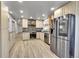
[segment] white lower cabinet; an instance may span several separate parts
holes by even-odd
[[[22,36],[23,34],[23,40],[27,40],[30,39],[30,33],[28,32],[23,32]]]
[[[44,33],[42,32],[37,32],[36,34],[36,38],[38,39],[42,39],[40,40],[44,41]]]
[[[40,38],[43,42],[44,40],[44,33],[42,31],[40,34]]]
[[[36,34],[36,38],[39,39],[40,39],[40,32],[37,32]]]

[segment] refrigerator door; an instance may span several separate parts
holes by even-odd
[[[63,50],[65,49],[63,48],[62,47],[62,43],[64,48],[64,43],[64,42],[62,38],[64,34],[62,34],[66,31],[62,30],[66,28],[64,28],[66,24],[63,22],[63,17],[61,17],[63,16],[59,17],[58,24],[57,29],[58,27],[57,32],[57,55],[60,57],[64,57],[62,54],[65,52]],[[62,53],[62,51],[63,51],[63,52]]]
[[[58,41],[57,51],[57,55],[62,58],[68,58],[69,56],[69,40],[67,40],[67,37],[61,36],[59,36]]]
[[[60,49],[61,53],[61,57],[64,58],[65,56],[65,41],[62,35],[61,37],[61,51]]]
[[[68,58],[69,58],[69,46],[70,40],[69,42],[68,37],[66,38],[65,36],[64,40],[65,38],[65,56],[63,57]]]
[[[59,24],[59,36],[67,36],[68,32],[68,19],[63,19],[65,18],[60,17]]]
[[[66,38],[68,37],[62,36],[61,47],[61,52],[62,50],[61,54],[62,58],[69,58],[69,40]]]
[[[75,43],[75,15],[70,14],[68,15],[69,21],[69,25],[68,34],[68,38],[70,41],[70,48],[69,46],[70,49],[69,54],[70,52],[70,57],[74,58],[72,57],[74,57],[74,53]]]
[[[50,47],[52,51],[56,54],[57,52],[57,19],[55,19],[53,26],[53,31],[51,43]]]
[[[57,53],[59,57],[64,58],[65,57],[69,57],[67,56],[66,55],[66,54],[69,55],[67,52],[67,51],[64,50],[69,50],[68,51],[70,50],[66,47],[68,47],[68,44],[69,40],[67,39],[68,33],[67,35],[68,31],[68,19],[63,19],[63,17],[60,17],[59,22],[59,28],[58,26],[59,30],[58,35],[59,33],[58,37],[57,35],[58,39],[57,45],[58,43],[57,47],[58,45],[57,50],[58,53]],[[67,49],[66,49],[66,48],[67,48]]]
[[[64,45],[64,42],[65,42],[65,54],[64,54],[64,52],[61,53],[62,54],[62,57],[70,58],[69,57],[74,57],[74,49],[75,48],[74,45],[75,45],[75,15],[69,14],[68,15],[65,15],[65,17],[64,20],[67,20],[63,22],[65,23],[65,26],[64,27],[66,27],[68,29],[63,32],[68,35],[62,35],[63,37],[62,39],[64,39],[64,41],[62,42],[62,45]],[[62,50],[64,50],[63,48],[64,48],[63,46],[62,46]],[[65,28],[64,29],[65,29]],[[67,33],[66,32],[67,32]],[[64,56],[65,55],[65,56]]]
[[[56,55],[57,53],[57,38],[58,34],[57,36],[58,30],[58,21],[59,19],[57,17],[56,21],[56,25],[55,32],[54,43],[54,49]]]
[[[56,35],[56,31],[55,30],[56,25],[55,18],[52,26],[53,26],[53,33],[51,35],[51,40],[50,44],[50,48],[54,53],[54,40]]]
[[[54,43],[53,47],[53,51],[56,55],[56,37],[53,37],[53,45]]]
[[[55,54],[56,50],[55,52],[55,46],[56,34],[56,23],[55,21],[54,25],[53,29],[54,28],[53,32],[52,36],[53,34],[52,39],[52,43],[51,41],[52,45],[52,50]]]
[[[53,34],[51,34],[51,36],[50,47],[51,51],[55,52],[54,51],[54,43]]]
[[[61,54],[61,36],[59,36],[57,40],[57,56],[62,57]]]

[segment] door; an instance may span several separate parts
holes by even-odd
[[[70,40],[70,50],[69,54],[70,52],[70,57],[74,58],[72,57],[74,57],[74,53],[75,43],[75,15],[70,14],[69,16],[68,14],[69,22],[69,30],[68,34],[71,34],[69,35],[68,36]]]
[[[51,37],[50,48],[54,53],[55,51],[55,43],[56,31],[56,19],[54,19],[53,26],[53,33],[51,35],[52,39]]]
[[[68,39],[67,40],[68,32],[68,19],[67,19],[62,16],[61,18],[60,16],[59,23],[59,28],[58,26],[59,29],[58,42],[57,52],[58,56],[63,58],[66,57],[65,54],[67,51],[65,53],[65,49],[66,47],[68,51],[69,51],[67,47],[69,46],[67,45],[69,41],[67,41]],[[67,44],[66,45],[66,43],[67,43]],[[68,54],[67,53],[67,55],[68,55]]]
[[[57,53],[57,33],[58,21],[57,19],[54,19],[53,30],[52,38],[51,43],[51,49],[56,55]]]

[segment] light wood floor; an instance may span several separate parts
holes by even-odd
[[[24,41],[22,40],[18,40],[10,52],[10,57],[15,58],[57,58],[57,57],[54,53],[50,51],[50,47],[45,43],[42,41],[38,39],[33,39],[31,40]]]

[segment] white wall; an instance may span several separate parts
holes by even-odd
[[[0,58],[1,56],[1,1],[0,3]]]
[[[79,2],[76,2],[76,20],[75,31],[76,31],[75,34],[75,57],[78,58],[79,58]]]
[[[1,39],[0,37],[1,41],[1,51],[2,49],[1,53],[1,57],[9,57],[9,37],[8,24],[8,9],[1,1],[1,21],[0,19],[1,23],[1,27],[0,25],[1,29]]]
[[[0,24],[1,29],[0,27],[1,30],[0,31],[1,36],[0,34],[1,38],[0,36],[0,46],[1,44],[0,49],[0,57],[9,57],[9,52],[11,48],[16,40],[15,38],[16,36],[16,27],[17,23],[16,25],[17,22],[10,17],[12,16],[9,16],[8,11],[8,7],[6,7],[3,3],[2,1],[1,4],[1,17],[0,22],[1,26]],[[12,27],[12,21],[14,21],[14,25]],[[14,26],[14,31],[13,29]]]
[[[17,23],[15,20],[16,19],[13,19],[9,14],[9,19],[8,17],[9,21],[9,25],[8,23],[9,27],[9,50],[10,50],[16,41],[16,37],[18,32],[16,31],[18,30]]]

